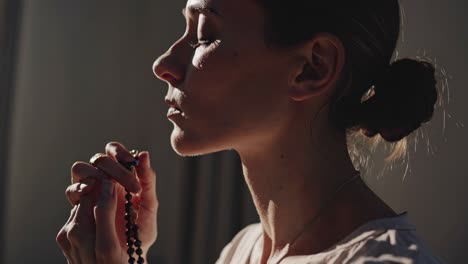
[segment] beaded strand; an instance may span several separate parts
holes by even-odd
[[[125,208],[126,232],[125,232],[127,239],[127,243],[128,263],[133,264],[137,261],[138,264],[144,264],[144,258],[142,257],[143,251],[141,248],[141,240],[139,240],[138,231],[138,225],[134,221],[132,213],[133,209],[132,198],[132,194],[125,188],[126,193],[125,198],[126,199]],[[134,157],[134,161],[123,164],[127,169],[135,173],[134,166],[138,166],[140,161],[137,156],[139,151],[133,150],[130,152]],[[133,256],[135,252],[138,256],[137,260]]]

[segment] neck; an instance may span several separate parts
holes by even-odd
[[[354,176],[356,172],[348,154],[345,134],[324,127],[320,128],[314,126],[314,134],[310,133],[310,127],[304,128],[303,122],[291,122],[283,131],[279,130],[267,140],[248,145],[256,148],[247,147],[238,149],[242,162],[244,175],[252,196],[264,230],[264,256],[271,256],[285,247],[299,234],[303,231],[308,222],[315,217],[322,205],[339,186],[348,179]]]

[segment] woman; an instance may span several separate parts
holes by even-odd
[[[397,214],[368,188],[353,165],[348,148],[347,135],[363,135],[398,143],[432,117],[437,96],[434,68],[430,63],[408,59],[399,60],[390,64],[400,31],[400,8],[397,0],[322,1],[238,0],[189,0],[183,11],[187,24],[186,32],[153,65],[157,77],[168,84],[167,102],[171,107],[167,115],[174,126],[171,136],[172,147],[181,156],[194,156],[230,149],[237,151],[242,161],[243,171],[261,221],[242,230],[223,250],[217,263],[434,263],[438,262],[423,245],[404,213]],[[156,219],[157,203],[154,171],[150,165],[148,151],[137,155],[141,162],[136,168],[136,178],[119,163],[132,161],[133,157],[124,146],[114,141],[106,146],[106,153],[95,156],[91,164],[77,161],[72,168],[73,184],[67,188],[67,196],[75,206],[69,219],[57,236],[57,241],[70,263],[128,263],[123,225],[119,221],[124,200],[124,187],[135,193],[140,204],[138,223],[143,252],[147,251],[156,239]]]

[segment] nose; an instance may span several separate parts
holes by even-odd
[[[182,62],[183,62],[181,55],[176,53],[176,49],[177,45],[174,45],[165,53],[160,56],[153,64],[153,72],[157,78],[168,83],[173,86],[177,86],[181,82],[183,81],[186,67]]]

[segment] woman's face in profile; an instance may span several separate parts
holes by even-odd
[[[174,100],[183,113],[170,118],[174,125],[171,137],[171,143],[175,151],[182,155],[197,155],[229,149],[245,149],[255,143],[255,147],[259,147],[263,140],[273,140],[265,135],[272,135],[279,129],[285,129],[287,115],[290,110],[287,92],[288,82],[292,72],[288,69],[290,57],[285,54],[267,47],[264,36],[265,13],[253,0],[189,0],[185,7],[186,31],[168,50],[155,61],[153,69],[158,78],[168,83],[167,99]]]

